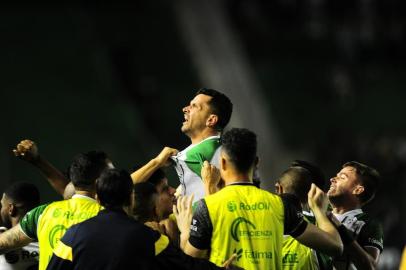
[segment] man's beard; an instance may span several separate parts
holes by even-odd
[[[345,200],[345,196],[341,194],[333,194],[329,195],[327,194],[330,204],[334,205],[332,206],[341,205]]]

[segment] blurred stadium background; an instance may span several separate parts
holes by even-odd
[[[3,5],[0,10],[1,48],[1,107],[0,166],[2,173],[1,189],[14,180],[31,181],[40,186],[44,202],[59,198],[35,169],[13,157],[11,150],[21,139],[30,138],[38,143],[41,154],[64,171],[76,153],[97,149],[106,151],[118,167],[129,169],[152,158],[166,145],[181,149],[190,143],[180,131],[183,115],[181,110],[201,87],[218,89],[230,96],[234,104],[234,114],[229,127],[247,127],[258,133],[260,145],[260,175],[263,188],[273,190],[274,180],[293,159],[305,159],[318,164],[329,178],[333,176],[345,161],[358,160],[375,167],[381,172],[383,180],[379,193],[367,209],[384,223],[385,247],[379,269],[397,269],[401,250],[405,244],[406,198],[406,126],[405,122],[406,78],[406,31],[405,2],[400,0],[357,0],[353,1],[293,0],[214,0],[198,1],[184,0],[170,1],[156,0],[122,4],[93,4],[87,1],[74,5],[52,4]],[[176,175],[169,169],[172,184],[177,185]]]

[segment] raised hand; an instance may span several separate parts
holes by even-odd
[[[229,270],[245,270],[242,268],[232,264],[235,259],[237,258],[237,254],[234,253],[229,259],[224,262],[222,266],[226,269]]]
[[[211,164],[208,161],[204,161],[201,171],[201,175],[204,185],[205,190],[205,194],[208,195],[216,193],[219,189],[219,184],[221,180],[220,172],[215,166]]]
[[[154,172],[160,168],[165,166],[169,166],[171,163],[170,157],[177,154],[178,150],[168,147],[164,147],[162,151],[154,158],[140,168],[130,174],[134,184],[144,182],[148,180]]]
[[[162,228],[163,226],[164,232],[164,234],[168,236],[170,240],[174,243],[178,243],[178,239],[179,233],[176,221],[168,218],[167,219],[161,220],[159,223]]]
[[[13,151],[14,155],[19,158],[25,161],[38,168],[42,174],[46,177],[48,181],[51,185],[60,195],[64,195],[65,188],[69,182],[63,173],[56,168],[47,160],[42,156],[39,155],[38,149],[37,145],[33,141],[26,139],[17,144],[16,148]]]
[[[168,147],[164,147],[163,149],[158,155],[155,159],[156,161],[159,165],[159,167],[166,167],[170,165],[171,163],[170,157],[176,155],[178,152],[178,150],[173,148]]]
[[[181,234],[180,245],[180,246],[182,250],[185,246],[189,238],[190,234],[190,227],[192,220],[193,215],[192,208],[192,204],[194,196],[195,195],[190,195],[192,196],[180,196],[177,201],[177,205],[173,207],[173,212],[176,218],[178,228]]]
[[[308,193],[308,203],[313,212],[318,210],[322,212],[322,213],[326,213],[328,205],[328,199],[325,193],[314,184],[312,183],[311,187]]]
[[[13,149],[13,152],[15,156],[24,160],[28,162],[33,163],[37,161],[39,157],[38,149],[37,145],[33,141],[26,139],[27,140],[23,140],[19,143],[17,145],[15,149]]]

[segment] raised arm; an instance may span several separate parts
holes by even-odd
[[[300,235],[295,238],[303,244],[312,248],[332,256],[336,256],[340,255],[343,251],[343,244],[339,234],[335,227],[328,218],[326,214],[326,210],[328,205],[328,201],[326,196],[324,192],[315,185],[313,183],[308,194],[308,201],[309,205],[313,212],[315,216],[318,227],[309,223],[304,232]]]
[[[65,177],[63,173],[56,168],[47,160],[40,155],[38,149],[37,145],[33,141],[29,140],[24,140],[19,143],[13,151],[15,156],[37,167],[40,171],[46,178],[51,185],[60,195],[64,195],[65,188],[70,181]]]
[[[158,155],[143,166],[131,174],[131,178],[132,178],[134,184],[143,182],[147,181],[150,176],[158,169],[162,167],[170,166],[170,162],[169,158],[177,154],[178,150],[169,147],[165,147]]]

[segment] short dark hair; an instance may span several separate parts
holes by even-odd
[[[380,181],[380,176],[379,172],[375,169],[359,162],[355,161],[351,161],[345,163],[341,168],[349,167],[353,167],[355,170],[357,176],[364,188],[364,191],[358,196],[363,206],[374,198]]]
[[[202,88],[197,91],[196,95],[203,94],[212,97],[210,101],[209,100],[209,105],[212,111],[212,113],[218,116],[218,121],[215,127],[217,130],[222,131],[229,122],[232,113],[233,107],[233,105],[229,98],[224,94],[216,90],[212,89],[204,88]]]
[[[155,199],[158,195],[157,191],[155,187],[152,183],[148,182],[141,182],[143,183],[138,183],[134,185],[134,205],[133,214],[136,220],[143,222],[150,221],[154,219],[156,214],[154,212],[156,207],[155,203]]]
[[[312,182],[312,178],[310,172],[305,168],[298,166],[291,166],[286,170],[282,173],[278,180],[280,184],[284,189],[284,193],[292,194],[298,197],[301,203],[307,203],[307,195],[310,189]]]
[[[36,207],[40,204],[40,194],[38,188],[34,184],[22,182],[15,182],[6,189],[4,193],[17,207],[21,209],[25,212],[27,212]]]
[[[313,183],[318,187],[323,190],[325,187],[327,181],[325,175],[320,168],[310,162],[301,160],[295,160],[291,163],[291,167],[301,167],[309,171],[311,178],[311,182]]]
[[[222,139],[221,137],[222,148],[227,154],[231,161],[239,172],[247,172],[250,168],[255,162],[257,155],[257,138],[255,133],[247,129],[243,128],[233,128],[222,135]]]
[[[69,173],[70,179],[75,187],[76,188],[86,188],[84,189],[92,188],[97,178],[99,177],[103,170],[107,168],[107,164],[106,162],[107,156],[105,152],[99,151],[88,151],[90,152],[80,154],[75,157],[72,163],[69,168]]]
[[[120,209],[124,206],[130,205],[133,185],[132,180],[130,175],[127,171],[123,170],[114,169],[110,169],[102,172],[100,176],[96,181],[96,193],[101,205],[108,209]]]
[[[164,171],[160,168],[158,169],[152,173],[152,175],[147,179],[147,183],[148,182],[154,185],[155,187],[159,185],[166,176]]]

